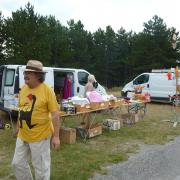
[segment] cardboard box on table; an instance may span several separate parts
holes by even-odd
[[[60,129],[60,139],[61,143],[70,144],[74,144],[76,141],[76,129],[72,128],[68,128],[62,127]]]
[[[123,101],[121,100],[110,100],[109,103],[109,107],[118,107],[123,104]]]
[[[92,110],[105,109],[109,108],[109,101],[105,101],[101,102],[92,102],[90,103],[90,107]]]
[[[88,112],[90,109],[90,104],[86,104],[84,105],[75,105],[76,109],[76,112]]]
[[[98,102],[91,102],[90,104],[90,108],[93,110],[95,110],[100,109],[100,103]]]

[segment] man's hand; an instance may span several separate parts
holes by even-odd
[[[53,136],[52,135],[52,139],[51,143],[52,149],[58,150],[60,147],[60,141],[59,137]]]

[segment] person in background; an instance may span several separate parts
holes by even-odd
[[[64,86],[63,95],[63,99],[67,99],[72,96],[72,80],[73,82],[72,77],[73,79],[72,74],[67,74],[64,81]]]
[[[22,88],[19,95],[19,112],[17,128],[17,137],[16,144],[12,165],[15,175],[18,180],[29,180],[33,179],[28,161],[31,154],[32,164],[34,169],[35,175],[35,180],[50,180],[50,167],[51,163],[50,150],[50,141],[53,149],[58,149],[60,145],[59,132],[60,125],[59,122],[59,109],[55,94],[53,90],[49,86],[44,83],[45,77],[45,73],[43,70],[43,66],[41,62],[36,60],[29,60],[27,64],[24,72],[24,76],[25,84]]]
[[[85,96],[87,96],[87,92],[90,92],[95,90],[96,87],[97,89],[97,84],[98,84],[96,80],[94,75],[89,75],[88,77],[88,81],[85,87]]]

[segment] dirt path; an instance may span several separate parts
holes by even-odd
[[[176,137],[175,140],[168,143],[164,145],[145,145],[141,146],[139,153],[134,155],[130,157],[128,161],[110,166],[107,167],[107,175],[103,175],[97,174],[90,180],[180,180],[180,137]]]

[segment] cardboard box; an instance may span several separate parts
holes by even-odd
[[[97,124],[93,126],[88,129],[87,130],[87,138],[91,138],[96,136],[102,134],[102,125],[98,124]]]
[[[120,120],[108,119],[103,120],[103,124],[102,122],[104,128],[106,128],[112,130],[116,130],[120,129],[121,125]]]
[[[128,124],[129,125],[134,124],[139,121],[139,117],[138,113],[127,113],[125,114],[121,114],[121,119],[123,120],[123,124]]]
[[[85,126],[87,125],[82,125],[77,127],[77,134],[81,136],[83,138],[91,138],[96,136],[102,134],[102,125],[98,123],[94,123],[96,124],[93,124],[89,127]]]
[[[76,141],[76,129],[72,128],[68,128],[62,127],[60,129],[60,139],[61,143],[70,144],[74,144]]]

